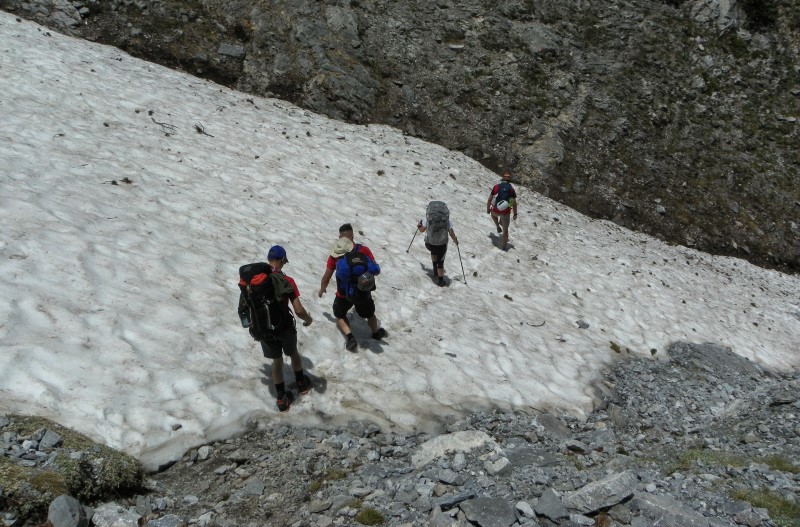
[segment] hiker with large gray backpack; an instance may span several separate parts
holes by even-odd
[[[437,281],[437,285],[441,287],[447,285],[444,274],[444,261],[448,245],[448,235],[458,247],[458,240],[452,226],[449,210],[445,202],[439,201],[431,201],[426,208],[426,216],[417,224],[418,232],[425,233],[425,247],[430,251],[434,277]]]

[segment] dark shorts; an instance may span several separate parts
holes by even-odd
[[[425,241],[425,247],[430,251],[432,256],[436,256],[438,261],[443,261],[447,252],[448,244],[438,245],[432,245]]]
[[[375,313],[375,305],[370,293],[363,293],[356,297],[355,304],[345,298],[337,296],[334,300],[333,305],[333,313],[335,318],[340,319],[346,318],[347,313],[354,305],[357,314],[363,318],[371,318]]]
[[[297,353],[297,335],[295,326],[290,326],[261,341],[261,345],[264,357],[271,359],[280,358],[282,354],[289,356]]]

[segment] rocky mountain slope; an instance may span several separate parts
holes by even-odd
[[[611,219],[624,226],[714,253],[736,255],[762,265],[793,271],[800,270],[800,4],[791,0],[617,0],[593,3],[583,0],[410,0],[404,3],[369,0],[189,0],[34,0],[0,0],[0,7],[74,35],[118,46],[134,55],[193,73],[245,91],[282,98],[341,120],[389,123],[409,133],[462,151],[492,168],[511,167],[517,181],[594,217]]]
[[[144,481],[140,472],[122,457],[41,420],[12,416],[0,419],[3,447],[0,459],[6,525],[30,525],[46,516],[44,506],[51,500],[49,519],[57,526],[93,524],[98,527],[156,527],[196,525],[205,527],[318,526],[338,525],[528,527],[645,527],[800,526],[800,408],[798,372],[775,375],[717,345],[677,343],[668,350],[668,356],[637,357],[623,353],[598,386],[603,400],[585,422],[563,414],[481,412],[443,424],[442,435],[410,434],[382,431],[372,423],[356,422],[328,429],[295,427],[286,422],[254,422],[246,434],[195,449],[174,465]],[[53,499],[66,489],[84,502],[65,496]]]

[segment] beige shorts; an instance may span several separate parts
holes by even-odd
[[[491,214],[493,218],[497,218],[504,229],[508,230],[510,223],[511,218],[511,214],[500,214],[493,212]]]

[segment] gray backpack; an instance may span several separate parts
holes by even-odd
[[[447,206],[444,202],[438,201],[431,201],[426,208],[426,218],[427,222],[426,241],[431,245],[443,245],[447,244],[449,227],[449,211]]]

